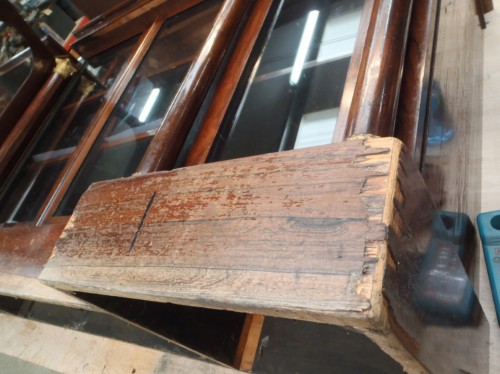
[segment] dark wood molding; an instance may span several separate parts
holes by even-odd
[[[4,142],[7,136],[38,91],[45,83],[48,78],[55,63],[54,59],[48,48],[42,42],[34,32],[18,13],[12,4],[7,0],[0,0],[0,20],[16,28],[28,44],[32,54],[32,70],[29,76],[20,87],[8,105],[0,114],[0,145]]]
[[[412,14],[403,76],[395,131],[395,136],[402,140],[413,156],[416,162],[420,165],[429,104],[432,87],[432,69],[439,9],[439,0],[422,0],[415,2]]]
[[[136,172],[142,174],[165,169],[172,167],[186,137],[190,127],[200,107],[221,62],[230,45],[232,39],[241,22],[246,10],[251,2],[240,0],[226,0],[220,10],[214,23],[213,27],[198,56],[191,66],[179,90],[155,136],[149,146]]]
[[[204,0],[152,0],[145,2],[135,2],[129,7],[109,15],[108,18],[88,27],[85,31],[81,33],[80,38],[73,44],[73,48],[80,54],[86,58],[90,58],[126,40],[143,32],[145,28],[157,19],[166,20],[201,3]]]
[[[37,225],[41,225],[49,221],[69,187],[73,179],[76,175],[115,107],[118,101],[128,85],[134,74],[162,26],[162,21],[156,20],[151,26],[142,36],[138,42],[134,53],[132,54],[109,91],[104,102],[99,109],[74,152],[71,158],[66,165],[39,212],[36,218]]]
[[[390,0],[374,0],[370,23],[367,30],[366,41],[362,53],[358,75],[353,92],[350,108],[345,121],[345,125],[337,126],[334,137],[335,141],[357,134],[371,134],[381,136],[393,136],[403,67],[405,51],[413,1],[409,0],[394,1]]]
[[[198,135],[188,154],[185,166],[190,166],[204,163],[209,153],[229,104],[238,84],[246,65],[248,59],[254,47],[265,20],[268,16],[274,0],[256,0],[255,5],[250,15],[249,20],[241,36],[230,60],[225,70],[224,75],[219,84],[217,91],[212,100]]]
[[[36,131],[36,127],[50,110],[51,107],[50,102],[61,92],[65,78],[56,72],[53,72],[47,81],[38,92],[19,120],[9,133],[5,140],[0,147],[0,179],[5,180],[6,174],[10,173],[13,160],[19,156],[19,152],[26,148],[26,143],[29,142]]]
[[[366,0],[364,5],[357,38],[348,71],[340,105],[336,125],[332,142],[335,143],[342,142],[345,138],[349,115],[353,101],[354,93],[358,82],[364,79],[366,72],[367,53],[365,49],[370,47],[374,34],[375,20],[377,16],[377,0]]]
[[[85,26],[89,25],[93,26],[106,20],[108,17],[121,10],[129,7],[135,3],[139,4],[144,3],[144,1],[132,0],[110,0],[103,2],[99,0],[72,0],[73,4],[87,17],[92,20]],[[75,33],[76,36],[79,33]]]

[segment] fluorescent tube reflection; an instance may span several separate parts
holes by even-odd
[[[141,122],[145,122],[149,115],[152,109],[152,108],[156,101],[160,92],[160,88],[154,88],[151,92],[143,109],[142,110],[138,119]]]
[[[299,82],[302,72],[305,61],[309,52],[313,36],[318,20],[320,11],[315,10],[309,12],[299,46],[297,54],[295,60],[290,78],[290,84],[294,86]]]

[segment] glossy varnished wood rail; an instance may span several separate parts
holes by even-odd
[[[423,0],[415,2],[413,9],[408,38],[408,42],[398,110],[395,131],[395,136],[403,141],[418,164],[420,164],[424,142],[425,124],[427,120],[428,109],[432,91],[432,66],[436,35],[438,16],[438,0]]]
[[[205,163],[230,102],[245,68],[247,61],[250,56],[262,27],[265,20],[268,16],[273,2],[272,0],[257,0],[244,30],[235,49],[214,97],[206,115],[200,131],[188,155],[185,166],[191,166]]]
[[[80,35],[78,40],[74,43],[74,48],[85,57],[89,58],[107,50],[128,39],[143,32],[154,20],[158,18],[164,21],[201,3],[204,0],[152,0],[148,1],[137,2],[129,7],[117,12],[99,23],[89,26],[84,35]]]
[[[19,156],[19,152],[23,150],[27,145],[31,138],[36,132],[36,125],[40,123],[43,118],[48,112],[50,108],[49,102],[60,93],[66,79],[58,73],[54,71],[38,92],[28,107],[0,147],[0,179],[5,180],[5,176],[11,171],[10,168],[13,159]]]
[[[180,88],[154,138],[151,142],[137,170],[137,174],[142,174],[172,168],[174,163],[205,96],[223,58],[230,45],[231,40],[239,26],[246,10],[251,2],[240,0],[227,0],[222,5],[211,31],[198,56],[191,66]]]
[[[162,25],[161,21],[157,20],[151,26],[142,36],[138,42],[137,47],[134,53],[127,62],[109,91],[105,99],[79,143],[72,156],[61,173],[59,177],[37,215],[36,220],[38,225],[48,222],[56,210],[58,206],[79,170],[88,155],[121,96],[125,91],[129,83],[159,31]]]
[[[377,11],[376,13],[378,3],[374,0],[366,0],[362,12],[359,29],[350,63],[340,104],[339,111],[332,142],[337,143],[345,140],[350,111],[353,100],[354,94],[358,81],[362,81],[366,75],[367,51],[364,49],[369,47],[374,36],[374,28],[376,23]]]
[[[399,162],[412,162],[407,158],[400,158],[401,144],[397,139],[388,138],[351,141],[332,145],[204,165],[95,184],[83,195],[40,278],[44,282],[61,289],[157,301],[322,322],[354,327],[368,336],[403,365],[414,367],[420,366],[402,346],[387,323],[389,313],[382,294],[384,274],[389,254],[387,250],[388,226],[401,233],[400,220],[394,220],[394,200],[403,197],[396,187],[398,179],[405,178],[424,185],[416,168],[405,168],[405,174],[400,174]],[[432,207],[424,186],[422,195],[412,194],[419,209]]]
[[[336,128],[334,138],[336,142],[356,134],[371,134],[379,136],[393,136],[406,45],[412,5],[412,0],[395,1],[391,0],[373,0],[372,12],[362,53],[357,77],[348,114],[343,114],[341,125]]]
[[[4,142],[9,133],[19,119],[26,108],[39,90],[45,83],[48,78],[55,63],[52,55],[49,50],[42,42],[30,27],[17,12],[12,4],[7,0],[0,0],[0,20],[14,27],[22,36],[29,46],[31,52],[33,57],[31,66],[32,66],[31,72],[27,79],[21,85],[9,104],[0,114],[0,145]]]

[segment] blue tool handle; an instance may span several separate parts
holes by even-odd
[[[500,253],[500,211],[494,211],[492,212],[482,213],[478,215],[477,220],[480,235],[483,247],[484,255],[486,263],[496,311],[498,324],[500,324]]]

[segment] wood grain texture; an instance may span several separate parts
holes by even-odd
[[[128,39],[145,31],[158,17],[162,22],[202,2],[204,0],[148,0],[144,1],[127,2],[118,6],[94,20],[76,34],[78,40],[71,46],[77,51],[86,58],[90,58]]]
[[[2,337],[0,344],[0,353],[20,359],[60,373],[134,373],[138,374],[145,373],[216,374],[237,373],[236,370],[215,364],[181,356],[176,354],[147,348],[132,344],[93,335],[43,323],[28,320],[1,313],[0,318],[0,333]]]
[[[235,92],[240,79],[243,73],[246,64],[254,47],[261,29],[267,16],[272,6],[272,0],[257,0],[249,18],[248,23],[242,33],[238,43],[226,68],[217,90],[208,109],[203,123],[195,141],[188,154],[185,166],[191,166],[205,163],[232,97]]]
[[[398,186],[402,142],[392,138],[367,138],[330,145],[204,165],[95,184],[83,195],[40,278],[43,282],[62,289],[148,300],[329,323],[353,327],[364,333],[405,367],[425,372],[421,366],[401,344],[392,330],[388,305],[382,293],[388,253],[388,232],[401,233],[400,220],[396,219],[394,201],[404,196]],[[404,206],[407,215],[416,207],[433,207],[429,195],[424,193]],[[409,180],[416,178],[425,186],[414,164]],[[411,158],[406,157],[404,162],[411,163]]]
[[[51,254],[54,246],[65,225],[65,221],[40,227],[34,227],[30,225],[19,225],[12,227],[0,228],[0,295],[21,299],[41,302],[81,309],[96,310],[94,306],[77,298],[42,284],[37,278]]]
[[[63,288],[199,306],[311,319],[333,321],[343,317],[356,320],[374,318],[373,309],[382,297],[372,282],[381,280],[379,257],[386,235],[382,219],[392,159],[391,149],[397,153],[400,145],[395,139],[373,139],[364,144],[360,141],[212,164],[145,176],[95,184],[84,194],[41,277],[44,281]]]
[[[394,1],[390,0],[374,0],[370,8],[372,13],[370,18],[365,41],[359,63],[359,69],[348,114],[342,114],[341,125],[335,130],[334,141],[338,141],[356,134],[371,134],[379,136],[393,136],[402,73],[410,18],[413,0]],[[365,29],[363,23],[361,28]]]
[[[100,311],[100,309],[91,304],[76,297],[57,290],[42,283],[37,279],[24,276],[0,272],[0,295],[25,300],[32,301],[61,306],[92,311]]]
[[[51,255],[54,245],[64,229],[64,223],[45,225],[41,227],[35,227],[32,225],[17,225],[14,227],[8,227],[0,228],[0,271],[2,272],[36,278]]]
[[[410,25],[404,70],[402,79],[400,96],[395,131],[395,136],[402,140],[412,154],[417,163],[420,164],[424,143],[425,128],[432,87],[432,65],[438,18],[438,0],[423,0],[414,3]]]
[[[232,39],[237,30],[250,3],[242,0],[228,0],[223,3],[217,15],[211,31],[197,57],[190,67],[182,84],[160,126],[157,131],[137,169],[137,173],[142,174],[172,168],[193,122],[213,80],[221,62],[230,45]]]
[[[234,366],[239,370],[248,372],[252,371],[257,351],[259,344],[265,317],[262,315],[247,314],[239,341],[234,361]]]

